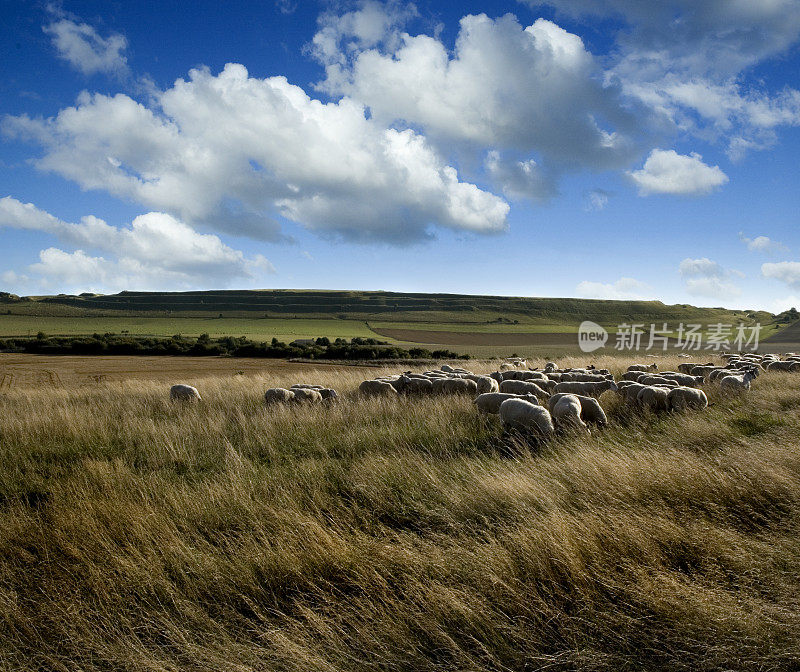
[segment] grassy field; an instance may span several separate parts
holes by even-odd
[[[136,335],[167,336],[179,333],[185,336],[197,336],[207,332],[211,337],[232,336],[246,336],[251,339],[270,340],[275,337],[288,342],[295,339],[326,336],[330,338],[375,337],[376,335],[363,321],[330,319],[200,318],[176,317],[168,318],[134,317],[44,317],[0,314],[0,337],[36,335],[40,330],[49,335],[77,335],[97,333],[128,333]]]
[[[43,380],[0,392],[0,670],[431,670],[789,670],[797,664],[800,646],[800,375],[764,374],[746,396],[724,396],[710,387],[711,407],[703,412],[655,417],[627,412],[609,392],[601,400],[611,418],[611,427],[588,438],[563,436],[537,452],[503,439],[497,423],[479,418],[469,399],[362,400],[352,394],[365,371],[294,365],[281,371],[196,378],[205,401],[189,408],[167,402],[164,382],[139,380],[68,390]],[[265,386],[317,381],[338,388],[345,398],[335,407],[265,408],[260,401]],[[602,357],[595,362],[620,370],[627,361]],[[661,362],[673,369],[681,359]]]

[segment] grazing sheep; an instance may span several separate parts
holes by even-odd
[[[499,413],[499,409],[501,404],[508,399],[516,398],[525,400],[534,404],[539,404],[538,399],[533,395],[520,395],[508,393],[495,392],[482,394],[476,397],[474,401],[479,412],[487,414],[495,414]]]
[[[501,422],[507,431],[514,431],[544,439],[551,437],[555,430],[551,416],[547,409],[519,398],[506,399],[500,406],[499,413]]]
[[[653,386],[657,385],[660,386],[677,387],[678,383],[665,377],[661,376],[645,376],[636,381],[647,386]]]
[[[574,396],[581,402],[581,411],[580,418],[586,423],[592,423],[601,426],[606,426],[608,422],[606,415],[597,399],[591,397],[579,395],[568,395],[568,393],[556,393],[548,401],[548,407],[552,414],[554,405],[565,396]]]
[[[658,375],[664,378],[674,381],[679,385],[685,387],[697,387],[703,384],[704,380],[701,376],[692,376],[687,374],[672,372],[663,372]]]
[[[747,371],[742,376],[734,375],[729,375],[720,379],[720,387],[726,390],[737,391],[750,390],[751,382],[757,375],[755,371]]]
[[[638,394],[647,387],[637,382],[634,382],[618,389],[619,394],[625,399],[626,403],[633,405],[638,404]]]
[[[718,368],[716,365],[711,364],[709,365],[702,365],[693,367],[690,371],[690,375],[695,376],[701,376],[707,380],[710,373],[714,370]]]
[[[433,382],[433,394],[477,394],[477,385],[474,381],[467,379],[452,378],[450,379],[438,379]]]
[[[702,410],[708,406],[708,400],[706,394],[701,390],[691,387],[686,387],[682,386],[669,390],[667,397],[667,405],[669,410],[680,411],[691,408],[691,409]]]
[[[576,395],[565,394],[559,398],[557,402],[550,407],[550,411],[552,418],[557,426],[561,429],[566,430],[570,429],[588,432],[586,425],[581,419],[581,401]]]
[[[203,401],[198,391],[195,387],[185,384],[175,384],[170,389],[170,401],[193,402]]]
[[[499,391],[499,382],[488,376],[469,374],[466,378],[473,381],[477,384],[477,393],[479,394],[495,392]]]
[[[657,364],[654,361],[651,365],[638,364],[630,365],[626,371],[640,371],[647,372],[657,370],[658,368]]]
[[[800,362],[793,360],[789,360],[785,361],[774,361],[767,365],[767,371],[784,371],[793,372],[800,371]]]
[[[378,380],[365,380],[359,386],[359,392],[366,396],[397,396],[397,391],[389,382]]]
[[[735,375],[736,369],[732,368],[716,368],[708,374],[707,378],[709,382],[719,382],[720,379],[728,375]]]
[[[649,375],[647,372],[640,371],[636,370],[637,371],[627,371],[621,375],[621,381],[638,381],[642,377]]]
[[[334,389],[330,388],[325,388],[318,390],[321,396],[323,401],[330,402],[334,402],[338,401],[339,397],[338,393]]]
[[[604,392],[608,390],[617,391],[618,387],[613,380],[605,380],[601,382],[560,382],[555,387],[555,393],[563,392],[585,396],[599,397]]]
[[[321,403],[323,399],[321,392],[315,389],[303,388],[296,388],[293,390],[294,394],[294,402],[299,403],[307,403],[312,404]]]
[[[295,395],[292,390],[281,388],[271,388],[266,390],[265,395],[264,393],[265,402],[269,404],[274,403],[287,403],[294,400]]]
[[[409,394],[430,394],[433,390],[433,381],[426,378],[416,377],[405,377],[403,384],[403,392]]]
[[[668,390],[662,387],[650,386],[646,386],[640,390],[637,396],[638,403],[643,407],[655,412],[660,411],[666,411],[668,408]]]
[[[508,363],[502,363],[500,367],[500,371],[504,371],[516,368],[512,364]]]
[[[537,384],[533,382],[526,381],[508,380],[501,383],[499,387],[501,392],[519,394],[532,394],[541,399],[546,399],[550,395]]]

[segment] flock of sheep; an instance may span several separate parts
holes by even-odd
[[[473,396],[478,411],[483,414],[497,414],[506,431],[520,433],[538,440],[547,439],[557,431],[589,432],[589,426],[604,427],[609,421],[598,399],[606,391],[616,392],[628,405],[656,412],[667,411],[702,410],[708,406],[708,399],[701,387],[714,382],[723,390],[749,390],[751,381],[763,371],[800,371],[800,356],[790,352],[783,360],[776,355],[724,354],[725,366],[687,362],[679,365],[677,371],[659,371],[656,363],[631,365],[618,381],[607,369],[585,368],[559,368],[552,361],[542,369],[528,370],[526,361],[521,359],[508,360],[497,371],[487,375],[476,374],[465,369],[443,365],[441,369],[415,373],[410,371],[363,381],[359,387],[360,395],[370,397],[396,397],[400,395],[443,395],[460,394]],[[264,395],[265,403],[332,403],[338,399],[337,391],[319,385],[297,384],[287,388],[269,388]],[[170,398],[177,401],[198,401],[202,399],[196,388],[182,384],[171,387]]]

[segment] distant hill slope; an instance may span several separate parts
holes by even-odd
[[[557,324],[574,325],[584,320],[591,320],[606,325],[624,322],[669,322],[736,323],[771,322],[774,316],[765,312],[696,307],[686,304],[667,305],[657,301],[610,301],[589,299],[482,296],[452,294],[313,290],[216,290],[184,292],[123,292],[112,295],[66,295],[18,298],[5,295],[0,298],[16,314],[75,316],[104,315],[172,316],[177,317],[223,315],[227,317],[313,317],[369,320],[374,319],[414,322],[490,323]]]

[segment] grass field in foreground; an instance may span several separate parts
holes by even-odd
[[[0,419],[0,669],[9,670],[422,670],[785,670],[796,666],[800,643],[800,375],[763,374],[746,396],[724,396],[710,387],[711,408],[701,412],[656,417],[625,412],[612,394],[602,398],[613,424],[589,438],[564,437],[537,451],[503,443],[497,423],[480,419],[469,399],[360,400],[351,394],[364,372],[309,370],[306,375],[216,377],[198,381],[205,402],[189,408],[169,404],[163,383],[141,381],[70,392],[46,387],[3,392]],[[336,386],[345,397],[337,407],[264,408],[260,399],[265,385],[296,382],[299,378]],[[619,369],[628,362],[606,358],[597,361]]]

